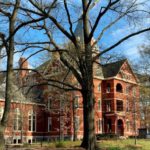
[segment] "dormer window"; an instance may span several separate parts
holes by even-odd
[[[109,93],[110,93],[111,89],[111,86],[109,82],[107,85],[106,92]]]
[[[122,85],[119,83],[116,85],[116,91],[122,93],[123,91]]]

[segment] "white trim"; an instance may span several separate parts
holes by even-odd
[[[129,83],[131,83],[137,85],[139,84],[136,82],[134,82],[120,78],[119,78],[115,76],[116,77],[110,77],[102,79],[104,80],[108,80],[115,79]]]
[[[32,110],[31,109],[28,113],[28,122],[29,126],[28,126],[28,131],[31,132],[36,132],[36,124],[37,122],[36,117],[36,113]],[[34,126],[35,130],[33,130],[33,129],[33,121],[35,121],[35,128]],[[29,130],[29,127],[30,126],[31,126],[31,130]],[[30,123],[32,124],[29,124],[29,123],[29,119],[31,122]],[[30,119],[29,117],[30,115],[31,117]]]

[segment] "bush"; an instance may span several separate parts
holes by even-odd
[[[118,135],[117,134],[96,134],[96,139],[98,140],[105,139],[116,138],[114,139],[118,138]]]
[[[56,142],[55,146],[58,148],[60,148],[65,147],[65,143],[62,141],[58,141],[60,142]]]

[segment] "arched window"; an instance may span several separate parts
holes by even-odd
[[[14,111],[14,115],[13,128],[15,130],[21,130],[22,123],[21,122],[21,115],[19,107],[18,109],[17,107]]]
[[[31,111],[30,111],[28,115],[29,129],[29,131],[36,131],[36,117],[35,112]]]
[[[107,83],[106,93],[107,92],[108,94],[111,90],[111,86],[110,83]]]
[[[121,92],[122,94],[123,91],[122,86],[119,82],[116,86],[116,90],[117,92]]]

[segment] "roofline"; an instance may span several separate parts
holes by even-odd
[[[120,78],[117,78],[116,76],[114,77],[109,77],[102,80],[108,80],[115,79],[126,82],[131,83],[137,85],[139,84],[136,82],[134,82]]]
[[[139,82],[138,79],[135,74],[129,63],[127,59],[126,60],[123,64],[124,64],[126,61],[128,65],[131,70],[132,74],[135,78],[137,83]],[[121,65],[121,67],[122,67],[122,66]],[[121,68],[120,67],[120,69],[121,69]],[[119,72],[118,71],[118,73],[119,73]]]

